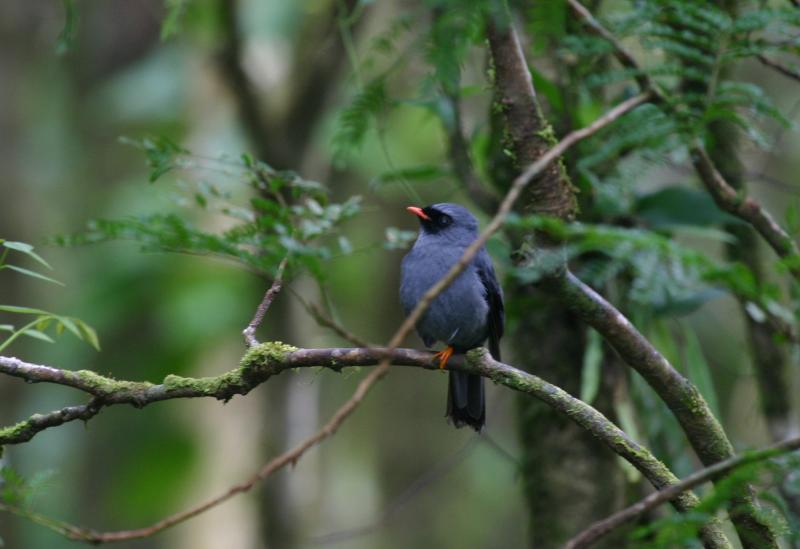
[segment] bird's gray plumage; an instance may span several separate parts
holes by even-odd
[[[502,291],[497,281],[491,260],[485,249],[481,250],[465,269],[431,304],[417,324],[417,331],[426,346],[432,347],[437,341],[453,347],[459,354],[483,344],[488,338],[490,353],[499,360],[499,340],[502,335],[504,318]],[[426,207],[421,211],[431,219],[421,219],[420,233],[413,247],[403,259],[401,270],[400,300],[406,314],[410,313],[427,290],[447,273],[463,254],[465,250],[478,236],[478,222],[467,209],[455,204],[443,203]],[[485,415],[483,381],[480,376],[458,372],[450,372],[447,414],[458,427],[467,424],[478,430],[483,426]]]

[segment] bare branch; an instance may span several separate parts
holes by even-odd
[[[161,385],[115,380],[95,374],[93,385],[75,383],[71,372],[22,362],[8,357],[0,357],[0,371],[37,381],[58,383],[90,392],[108,393],[95,387],[117,384],[113,403],[135,403],[140,406],[169,398],[214,397],[225,399],[247,388],[241,380],[246,379],[254,386],[272,376],[291,368],[321,366],[337,370],[346,365],[371,366],[387,360],[396,365],[438,370],[438,362],[432,353],[408,349],[389,350],[384,348],[295,349],[278,343],[265,343],[249,350],[239,368],[213,378],[179,378],[169,375]],[[633,465],[658,489],[679,482],[667,467],[594,408],[540,378],[495,360],[483,349],[476,349],[463,356],[454,356],[447,365],[448,369],[479,374],[512,389],[529,394],[564,414]],[[100,532],[53,521],[58,527],[50,527],[72,539],[92,543],[103,543],[147,537],[198,515],[238,494],[250,490],[254,485],[288,464],[295,464],[307,450],[333,434],[364,397],[369,389],[382,374],[379,367],[360,382],[352,398],[328,422],[320,431],[294,448],[278,456],[245,481],[230,488],[223,493],[187,510],[168,517],[145,528],[115,532]],[[678,510],[687,511],[699,503],[695,495],[688,491],[673,496],[673,504]],[[715,540],[709,533],[715,524],[704,528],[704,539]],[[14,443],[0,430],[0,443]],[[724,548],[727,544],[712,542],[707,547]]]
[[[788,235],[769,213],[765,210],[752,198],[744,196],[731,186],[717,169],[703,147],[699,144],[694,144],[690,149],[693,164],[706,188],[720,208],[748,222],[764,239],[780,257],[785,258],[800,254],[800,250],[790,235]],[[795,278],[800,278],[800,269],[796,266],[790,269]]]
[[[350,342],[359,347],[371,347],[372,345],[350,331],[344,326],[327,315],[320,306],[315,303],[306,301],[300,294],[289,287],[291,293],[320,326],[329,328],[343,339]]]
[[[677,483],[651,494],[632,505],[592,525],[567,542],[564,549],[581,549],[590,546],[609,533],[669,500],[682,491],[691,489],[712,479],[740,467],[773,458],[782,454],[800,449],[800,437],[795,437],[773,445],[764,449],[743,454],[715,464],[709,467],[699,470]]]
[[[789,67],[762,54],[757,56],[758,60],[763,64],[792,79],[800,81],[800,70]]]
[[[247,346],[252,347],[259,343],[255,336],[255,332],[260,325],[267,311],[275,297],[280,291],[282,286],[284,272],[288,261],[288,256],[280,262],[277,272],[272,284],[265,294],[255,313],[253,318],[243,333],[244,338]]]

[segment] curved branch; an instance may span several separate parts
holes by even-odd
[[[787,66],[764,55],[758,55],[757,58],[761,63],[773,69],[787,77],[800,82],[800,70]]]
[[[244,394],[270,377],[289,369],[318,366],[339,370],[346,366],[375,366],[388,358],[396,366],[411,366],[438,371],[438,362],[432,353],[410,349],[360,348],[297,349],[281,343],[265,343],[248,350],[238,368],[215,377],[193,378],[169,376],[160,384],[116,380],[88,371],[73,372],[27,363],[11,357],[0,357],[0,371],[29,381],[54,383],[78,389],[93,395],[103,406],[126,403],[140,407],[158,401],[179,398],[211,397],[226,400],[237,394]],[[463,356],[452,357],[446,369],[479,374],[507,387],[530,395],[564,414],[633,465],[658,489],[676,484],[679,480],[666,466],[594,408],[540,378],[495,360],[483,349],[476,349]],[[240,493],[248,491],[257,483],[287,464],[294,463],[310,448],[334,433],[363,397],[380,370],[376,369],[360,383],[353,398],[317,434],[271,461],[248,480],[201,504],[144,528],[117,532],[99,532],[59,523],[60,532],[73,539],[91,543],[102,543],[147,537],[198,515]],[[707,547],[724,548],[728,546],[717,525],[712,522],[703,529],[703,539]],[[682,492],[669,498],[678,511],[688,511],[700,502],[692,492]],[[17,443],[4,429],[0,434],[0,444]]]
[[[750,197],[744,196],[728,183],[724,177],[714,165],[712,160],[701,145],[695,144],[690,149],[693,164],[705,186],[717,205],[723,210],[734,215],[747,222],[758,232],[780,257],[784,258],[800,255],[800,250],[791,236],[776,222],[772,216]],[[795,278],[800,278],[800,267],[796,266],[790,270]]]
[[[669,500],[683,490],[691,489],[720,475],[746,465],[770,459],[779,455],[800,449],[800,437],[795,437],[781,442],[764,449],[740,455],[718,463],[695,472],[678,483],[651,494],[636,503],[593,524],[567,542],[564,549],[579,549],[588,547],[614,530]]]
[[[253,319],[243,331],[243,335],[245,343],[248,347],[253,347],[259,343],[255,336],[256,331],[262,322],[265,315],[276,295],[280,292],[283,282],[283,275],[288,262],[288,255],[279,264],[274,280],[270,287],[266,292],[254,315]]]
[[[638,331],[624,315],[591,288],[567,271],[559,276],[551,277],[545,281],[564,299],[566,305],[604,337],[620,355],[624,361],[641,375],[667,405],[680,424],[690,443],[703,464],[707,466],[723,461],[734,456],[734,450],[724,430],[695,386],[678,372],[664,356]],[[777,547],[773,533],[759,514],[755,500],[748,486],[732,498],[733,503],[730,516],[746,547]],[[749,544],[754,535],[759,536],[764,543]]]

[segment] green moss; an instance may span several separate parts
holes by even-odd
[[[83,387],[85,387],[93,394],[108,394],[125,391],[141,391],[153,386],[148,382],[119,381],[109,377],[103,376],[90,370],[78,370],[72,374],[79,379]]]
[[[265,342],[249,349],[242,358],[239,365],[244,369],[262,368],[267,367],[275,363],[283,363],[287,354],[298,350],[296,347],[277,341],[275,342]]]
[[[477,347],[468,351],[465,356],[468,363],[472,365],[476,365],[482,362],[488,352],[484,347]]]
[[[169,390],[184,390],[184,389],[201,392],[205,392],[207,388],[208,384],[207,382],[209,378],[189,378],[171,374],[165,377],[162,384]]]
[[[30,419],[5,428],[0,429],[0,440],[15,440],[22,436],[25,431],[30,427],[29,423]],[[0,455],[2,455],[2,446],[0,446]]]
[[[78,378],[79,378],[82,384],[94,391],[102,391],[106,392],[112,390],[115,381],[90,370],[80,370],[73,373]]]
[[[552,147],[558,143],[558,140],[555,134],[553,127],[549,123],[545,123],[541,130],[536,132],[536,135],[545,142]]]

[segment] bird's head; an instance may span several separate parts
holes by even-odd
[[[421,235],[435,235],[455,240],[463,241],[468,244],[477,237],[479,225],[477,219],[465,208],[459,205],[450,203],[442,203],[423,207],[410,206],[406,210],[420,218]]]

